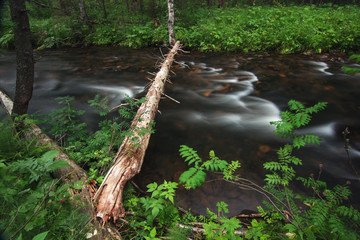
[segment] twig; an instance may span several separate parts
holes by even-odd
[[[163,95],[176,103],[180,104],[180,102],[173,98],[169,96],[164,93],[161,94]]]
[[[14,238],[27,224],[31,221],[34,216],[36,216],[42,205],[55,184],[54,185],[54,181],[53,179],[52,183],[49,188],[46,194],[43,198],[39,206],[38,207],[28,220],[8,239],[10,240]],[[60,181],[60,179],[59,179],[56,183]]]
[[[95,219],[94,217],[93,217],[89,219],[85,225],[74,237],[75,240],[77,236],[80,235],[80,234],[85,228],[89,223]]]
[[[191,52],[190,51],[186,51],[180,48],[179,51],[187,54]],[[181,45],[181,47],[182,47],[182,46]]]
[[[276,209],[280,214],[286,218],[286,216],[278,207],[270,197],[271,196],[281,204],[288,209],[289,209],[289,206],[288,206],[279,199],[273,194],[267,191],[258,185],[249,180],[241,178],[238,180],[242,180],[251,184],[251,185],[237,182],[225,179],[223,179],[224,181],[232,183],[241,187],[243,187],[243,189],[253,190],[258,192],[265,196]],[[252,185],[253,185],[256,187],[250,186]],[[290,220],[289,220],[290,222],[292,221]],[[291,217],[293,217],[292,215]]]
[[[146,194],[146,192],[139,187],[132,179],[130,182],[138,191],[139,191],[143,194]]]
[[[32,3],[31,2],[39,6],[44,8],[48,8],[52,9],[61,10],[60,8],[49,6],[45,4],[32,0],[28,2]]]
[[[180,228],[187,229],[189,229],[194,232],[200,233],[204,233],[205,231],[205,229],[197,227],[195,227],[187,226],[182,224],[178,224],[176,225]],[[247,231],[248,230],[236,230],[238,231],[234,231],[234,235],[245,236],[245,235]],[[218,229],[217,230],[222,231],[225,235],[227,231]],[[216,230],[214,230],[212,231],[216,232]]]
[[[4,231],[4,233],[8,230],[14,221],[22,207],[23,206],[20,206],[17,211],[15,215],[7,227]]]
[[[123,106],[126,106],[130,104],[125,103],[123,104],[121,104],[117,106],[112,108],[112,109],[109,110],[109,112],[111,112]]]

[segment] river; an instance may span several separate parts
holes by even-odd
[[[307,146],[300,152],[294,153],[303,160],[303,166],[296,168],[300,176],[318,175],[320,163],[322,167],[321,179],[329,181],[329,186],[336,184],[344,184],[349,180],[353,195],[350,201],[354,204],[360,204],[360,184],[354,168],[360,173],[360,100],[359,95],[360,77],[345,75],[341,69],[342,66],[353,66],[344,54],[294,55],[245,54],[221,54],[183,53],[176,58],[170,83],[166,87],[166,94],[179,101],[180,104],[164,97],[158,108],[162,112],[156,116],[156,131],[151,138],[141,173],[134,179],[143,189],[150,182],[168,180],[176,181],[186,167],[178,152],[180,145],[185,144],[197,150],[200,156],[206,159],[210,150],[214,150],[217,156],[228,161],[239,160],[243,166],[239,171],[240,175],[261,184],[264,174],[262,167],[263,161],[276,159],[276,150],[286,142],[273,135],[274,128],[268,122],[278,120],[280,111],[285,110],[290,99],[295,99],[309,105],[322,101],[329,102],[326,110],[316,114],[310,126],[303,129],[302,133],[316,134],[324,138],[320,146]],[[126,95],[133,97],[141,93],[151,74],[160,63],[161,53],[158,49],[133,50],[124,48],[97,47],[40,51],[36,52],[35,79],[33,98],[30,104],[29,113],[40,112],[47,113],[58,107],[55,97],[70,95],[75,97],[75,105],[82,109],[88,109],[86,102],[97,94],[109,97],[111,106],[117,106]],[[215,176],[209,175],[210,181],[197,190],[178,189],[176,201],[184,208],[190,208],[195,212],[205,214],[207,209],[216,210],[216,202],[223,201],[229,204],[230,215],[238,214],[245,209],[256,210],[256,206],[260,204],[264,197],[254,192],[238,189],[233,185],[214,180]],[[0,86],[12,96],[16,77],[15,68],[15,56],[13,52],[0,54]],[[342,132],[348,126],[350,130],[350,154],[352,165],[348,160],[344,147]],[[85,116],[85,120],[91,128],[95,129],[98,119],[90,110]],[[303,190],[300,185],[294,185],[298,192]]]

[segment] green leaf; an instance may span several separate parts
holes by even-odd
[[[47,232],[43,232],[39,234],[32,238],[34,239],[31,240],[44,240],[49,232],[50,231],[45,231]]]
[[[22,234],[21,232],[17,239],[18,240],[22,240],[23,238],[22,239]]]
[[[147,192],[152,192],[156,190],[158,186],[159,185],[155,182],[148,184],[147,187],[148,188]]]
[[[52,150],[50,151],[49,151],[42,155],[41,159],[45,161],[46,162],[54,159],[59,152],[58,150]]]
[[[157,234],[155,226],[150,232],[150,234],[149,234],[151,238],[155,238],[156,236],[156,232]]]
[[[186,171],[180,176],[179,180],[181,183],[185,183],[185,187],[188,188],[192,188],[194,189],[199,186],[204,182],[205,182],[206,173],[200,169],[194,168],[190,168],[190,169]]]
[[[159,208],[158,207],[154,207],[152,210],[152,215],[154,219],[158,214],[159,212]]]
[[[84,181],[80,180],[76,182],[75,181],[73,188],[77,190],[83,189],[84,185],[83,187],[83,182]]]
[[[55,162],[51,163],[48,167],[48,171],[53,171],[59,168],[67,167],[70,166],[66,160],[56,160]]]

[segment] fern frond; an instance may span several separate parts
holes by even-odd
[[[209,172],[209,170],[214,171],[222,171],[226,169],[228,164],[225,160],[222,160],[218,158],[215,154],[213,150],[212,149],[209,153],[209,155],[210,159],[207,161],[203,163],[203,165]]]
[[[323,201],[316,201],[316,202],[312,208],[311,209],[311,213],[310,215],[312,219],[313,224],[317,226],[322,226],[326,222],[329,217],[329,208],[324,204],[327,204]]]
[[[267,174],[265,179],[264,180],[269,184],[273,185],[277,185],[282,183],[282,181],[279,175],[275,173],[271,174]]]
[[[308,108],[307,111],[307,113],[311,114],[314,113],[318,113],[320,111],[325,109],[328,103],[326,102],[319,102],[313,106]]]
[[[263,164],[264,168],[271,171],[276,171],[281,169],[282,167],[282,165],[278,162],[267,162]]]
[[[295,114],[294,118],[292,120],[292,124],[298,128],[304,126],[308,125],[311,119],[311,116],[310,115],[303,112],[302,112]]]
[[[239,176],[235,175],[234,177],[234,172],[242,165],[238,162],[240,161],[232,161],[231,164],[228,164],[226,169],[223,170],[223,174],[225,179],[230,180],[238,180]]]
[[[125,119],[132,119],[134,116],[133,112],[131,111],[132,110],[126,107],[120,107],[118,111],[120,116]]]
[[[310,143],[315,145],[315,144],[319,145],[321,140],[322,140],[319,136],[313,135],[305,135],[304,141],[307,143]]]
[[[281,164],[285,164],[290,162],[289,160],[291,156],[292,150],[292,146],[288,144],[287,144],[282,148],[281,148],[277,151],[278,157],[279,160]]]
[[[179,150],[180,154],[181,157],[185,159],[183,160],[189,164],[187,165],[190,165],[194,163],[195,166],[199,166],[199,165],[202,161],[202,160],[194,149],[185,145],[181,145]]]
[[[347,207],[348,206],[338,206],[340,207],[336,208],[336,212],[341,216],[343,216],[351,219],[356,225],[360,225],[360,212],[356,209],[351,206]]]
[[[303,112],[305,110],[305,106],[300,102],[295,100],[290,100],[288,103],[289,108],[294,111],[298,113]]]
[[[294,129],[293,125],[289,122],[281,122],[283,123],[278,123],[272,124],[276,126],[276,127],[275,131],[274,129],[275,135],[279,136],[283,138],[286,138],[291,137],[294,130]]]
[[[354,58],[357,63],[359,63],[360,61],[360,55],[356,54],[354,54],[349,57],[350,60],[354,60]]]
[[[197,187],[201,186],[201,184],[205,182],[206,173],[203,171],[201,169],[193,167],[182,173],[179,179],[180,184],[181,183],[185,183],[185,188],[189,189],[191,188],[195,189]]]
[[[291,156],[290,159],[290,163],[294,164],[295,165],[302,165],[302,160],[294,156]]]
[[[296,136],[293,140],[293,146],[299,149],[307,144],[311,144],[315,145],[315,144],[319,145],[320,143],[321,138],[319,136],[313,135],[304,135],[300,136]]]

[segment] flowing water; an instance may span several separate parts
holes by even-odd
[[[151,138],[141,173],[134,179],[143,189],[150,182],[168,180],[177,181],[186,166],[178,154],[179,146],[184,144],[196,149],[202,158],[207,158],[209,150],[214,150],[218,157],[229,161],[238,160],[243,164],[238,174],[261,184],[264,174],[262,167],[263,161],[276,159],[276,150],[286,142],[274,136],[270,121],[278,120],[280,111],[285,110],[289,99],[295,99],[310,105],[320,101],[329,102],[327,109],[314,116],[311,126],[302,130],[302,133],[317,134],[323,138],[321,146],[307,146],[297,155],[303,159],[303,165],[296,170],[303,176],[308,176],[313,172],[317,177],[320,163],[322,167],[321,179],[329,181],[330,186],[351,182],[350,187],[353,192],[352,204],[360,204],[360,182],[354,170],[360,171],[360,101],[359,97],[360,77],[345,75],[340,67],[354,65],[346,61],[347,57],[340,55],[305,55],[207,54],[191,53],[178,56],[173,68],[174,73],[171,77],[171,84],[166,85],[166,94],[180,102],[179,104],[167,98],[163,99],[158,107],[161,112],[156,118],[156,132]],[[161,56],[159,49],[133,50],[121,48],[88,48],[37,52],[34,92],[29,111],[34,112],[41,111],[45,113],[59,107],[54,98],[67,95],[76,96],[75,105],[80,108],[88,109],[86,102],[97,94],[109,97],[111,106],[117,106],[126,95],[133,97],[141,94],[151,75],[147,72],[155,72]],[[215,176],[209,175],[209,181],[199,189],[188,191],[180,188],[177,192],[177,200],[183,208],[190,208],[197,213],[206,213],[206,207],[215,210],[216,202],[223,201],[229,204],[230,215],[235,215],[245,209],[256,210],[256,206],[262,203],[263,197],[255,192],[238,189],[233,185],[217,181]],[[0,55],[0,86],[12,96],[15,80],[15,57],[13,52]],[[351,156],[351,163],[345,153],[342,132],[347,126],[350,130]],[[84,117],[89,126],[95,129],[98,119],[94,113],[90,111]],[[303,190],[300,185],[294,185],[299,192]]]

